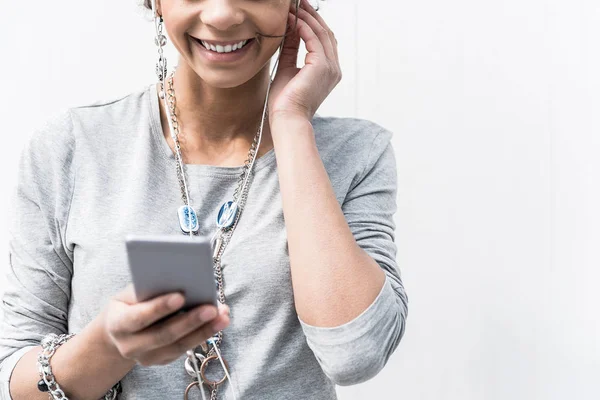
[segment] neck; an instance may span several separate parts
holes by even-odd
[[[180,131],[179,138],[185,163],[233,166],[241,165],[247,157],[247,153],[260,125],[269,79],[269,64],[247,82],[240,86],[231,88],[217,88],[207,85],[182,59],[174,74],[173,87],[175,92],[177,117]],[[257,159],[273,148],[267,115],[265,119],[260,147],[257,155]],[[172,142],[163,101],[160,100],[161,118],[164,136],[173,150],[175,144]]]
[[[269,64],[247,82],[239,86],[231,88],[217,88],[209,86],[206,82],[199,78],[195,71],[190,68],[182,59],[175,72],[173,84],[176,96],[177,116],[184,135],[188,144],[194,147],[200,147],[204,144],[211,145],[227,144],[233,140],[247,139],[250,144],[253,139],[261,121],[269,77]],[[263,130],[263,140],[268,126],[268,120],[265,120],[265,126]]]

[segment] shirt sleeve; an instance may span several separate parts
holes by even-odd
[[[404,333],[408,301],[396,260],[397,247],[395,243],[395,224],[393,218],[396,211],[397,177],[395,154],[390,139],[392,133],[384,129],[374,139],[363,171],[356,176],[342,205],[342,210],[350,228],[359,246],[363,249],[379,264],[385,273],[386,279],[378,296],[366,310],[354,319],[338,327],[319,327],[310,325],[299,319],[309,345],[326,375],[336,384],[343,386],[354,385],[371,379],[383,368],[398,345]]]
[[[6,276],[6,291],[2,298],[3,319],[0,323],[0,399],[10,399],[9,382],[13,369],[21,357],[28,351],[39,344],[40,340],[48,333],[68,333],[67,315],[73,266],[72,251],[65,247],[65,233],[74,182],[73,158],[75,143],[71,136],[72,126],[69,113],[65,112],[54,116],[30,136],[22,150],[18,166],[17,183],[12,192],[9,231],[9,261]]]

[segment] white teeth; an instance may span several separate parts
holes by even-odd
[[[220,53],[227,53],[238,50],[239,49],[245,45],[248,41],[249,40],[244,40],[236,44],[224,46],[218,45],[212,45],[208,43],[205,41],[201,41],[205,48]]]

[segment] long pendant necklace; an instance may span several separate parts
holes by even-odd
[[[236,187],[232,200],[225,202],[219,210],[216,221],[217,229],[211,240],[213,247],[213,262],[219,303],[225,304],[224,286],[221,262],[222,255],[237,225],[246,202],[249,187],[248,183],[251,176],[261,140],[264,123],[267,112],[268,96],[272,80],[272,75],[267,90],[263,111],[261,123],[252,143]],[[196,385],[202,394],[202,399],[206,400],[203,385],[207,385],[211,394],[211,400],[217,400],[217,388],[229,378],[233,399],[237,399],[227,363],[221,354],[219,347],[223,339],[223,331],[219,331],[198,348],[188,351],[184,366],[188,374],[196,379],[186,387],[183,400],[189,400],[189,393]],[[192,237],[198,234],[199,228],[199,221],[195,210],[191,205],[184,165],[181,154],[181,149],[178,137],[179,133],[179,127],[176,112],[176,99],[173,84],[174,71],[168,79],[168,86],[167,95],[164,94],[164,82],[161,82],[161,91],[165,104],[165,109],[169,113],[168,120],[171,136],[175,144],[177,176],[181,192],[181,197],[184,204],[177,211],[180,228],[183,233]],[[213,381],[207,379],[205,373],[209,362],[217,360],[221,363],[225,375],[222,379]]]

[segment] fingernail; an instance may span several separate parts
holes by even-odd
[[[230,313],[230,308],[229,306],[225,304],[221,304],[220,307],[220,308],[223,314],[224,313],[225,313],[229,315]]]
[[[212,319],[216,317],[217,313],[216,314],[216,309],[213,307],[209,307],[211,308],[206,308],[200,311],[199,316],[200,320],[205,321],[211,320]]]
[[[168,301],[168,306],[172,309],[176,309],[182,306],[184,301],[183,296],[179,294],[174,294],[176,295],[171,296]]]

